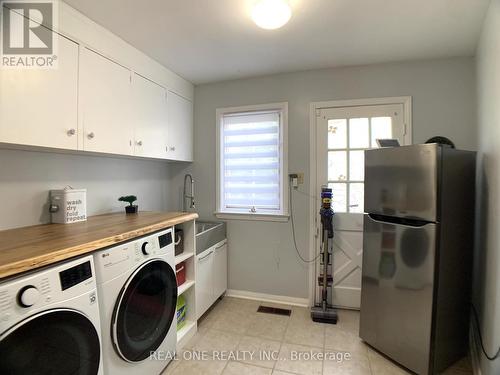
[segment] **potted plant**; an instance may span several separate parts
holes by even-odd
[[[127,196],[123,196],[118,199],[118,201],[126,202],[130,204],[124,208],[127,214],[137,213],[138,211],[138,205],[134,205],[133,203],[137,200],[137,197],[133,195],[129,195]]]

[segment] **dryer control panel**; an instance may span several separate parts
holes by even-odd
[[[159,232],[136,239],[117,246],[106,249],[95,253],[94,257],[98,282],[100,283],[108,281],[134,268],[139,264],[150,258],[168,257],[172,257],[172,262],[174,255],[173,232],[172,227]]]

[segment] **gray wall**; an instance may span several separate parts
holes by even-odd
[[[170,205],[173,188],[169,183],[169,166],[166,162],[119,158],[37,152],[14,150],[0,150],[0,197],[2,197],[2,213],[0,217],[0,229],[4,229],[49,222],[50,218],[47,206],[50,189],[59,189],[69,185],[75,188],[87,188],[87,215],[123,210],[124,203],[116,201],[118,197],[125,194],[133,194],[138,196],[138,203],[140,210],[160,210],[173,209]]]
[[[309,180],[309,103],[314,101],[411,95],[413,99],[413,130],[414,142],[422,142],[434,135],[444,135],[454,140],[459,148],[472,149],[476,147],[475,88],[474,63],[472,58],[423,61],[329,69],[268,76],[264,77],[202,85],[195,87],[195,163],[185,171],[192,171],[197,182],[197,210],[203,218],[212,218],[215,210],[216,142],[216,108],[221,107],[287,101],[289,105],[289,171],[305,172],[305,180]],[[271,294],[307,298],[307,269],[298,258],[292,246],[290,224],[240,221],[228,222],[229,258],[229,288]],[[308,213],[309,203],[305,195],[294,193],[294,202],[298,244],[303,254],[307,254]],[[308,193],[308,184],[300,186],[300,190]],[[177,179],[185,172],[180,171]]]
[[[480,312],[481,326],[486,347],[489,355],[494,355],[500,345],[500,233],[499,229],[500,195],[500,0],[492,0],[483,29],[477,55],[478,120],[479,127],[478,178],[477,190],[478,214],[477,226],[474,294],[473,299]],[[500,374],[500,358],[491,363],[481,354],[481,369],[483,375]]]

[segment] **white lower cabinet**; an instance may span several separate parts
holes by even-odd
[[[225,240],[197,255],[196,260],[196,312],[198,320],[208,309],[227,289],[227,247],[226,240]]]
[[[215,246],[213,256],[213,291],[215,300],[225,293],[227,289],[227,243],[223,242]]]

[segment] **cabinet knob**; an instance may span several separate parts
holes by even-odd
[[[76,134],[76,130],[73,128],[72,128],[68,130],[67,133],[68,136],[74,136]]]
[[[139,146],[142,146],[143,144],[143,142],[142,141],[138,141],[135,143]]]
[[[87,135],[88,139],[93,139],[95,136],[94,132],[91,132]]]
[[[175,146],[171,146],[170,149],[171,151],[175,151]]]

